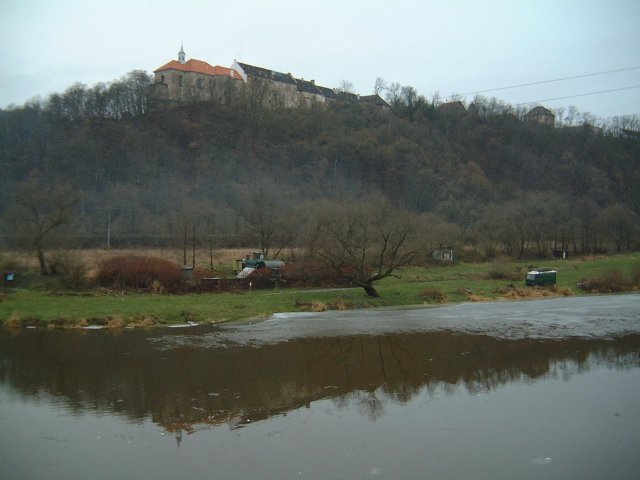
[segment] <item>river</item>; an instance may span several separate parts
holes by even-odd
[[[0,479],[8,479],[252,479],[567,479],[637,479],[640,461],[640,294],[503,303],[460,304],[438,308],[389,309],[276,315],[262,322],[148,330],[104,331],[0,330]]]

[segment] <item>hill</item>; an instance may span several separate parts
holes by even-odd
[[[82,196],[64,233],[66,244],[76,246],[105,245],[108,231],[110,245],[144,245],[181,244],[187,228],[198,232],[196,240],[222,246],[248,246],[264,240],[256,225],[267,221],[273,231],[273,247],[300,245],[310,235],[308,220],[316,211],[351,202],[371,202],[382,198],[414,216],[427,249],[441,244],[470,245],[477,255],[492,256],[500,252],[516,255],[546,255],[555,247],[582,253],[639,248],[640,176],[640,141],[588,126],[553,128],[524,122],[522,117],[486,108],[466,112],[439,110],[436,102],[396,100],[393,113],[383,113],[368,105],[337,102],[328,108],[268,110],[249,106],[200,103],[178,105],[150,103],[143,93],[135,95],[136,81],[145,81],[132,75],[122,80],[127,95],[104,89],[104,96],[81,94],[76,105],[68,94],[0,112],[0,201],[3,242],[7,247],[21,243],[19,220],[15,214],[21,184],[31,178],[43,185],[65,185]],[[108,99],[100,109],[99,98]]]

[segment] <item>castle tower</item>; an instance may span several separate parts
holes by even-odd
[[[183,45],[181,45],[181,49],[179,53],[178,54],[178,59],[181,64],[185,64],[185,53],[183,49]]]

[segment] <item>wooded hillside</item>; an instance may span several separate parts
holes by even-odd
[[[393,98],[394,113],[386,114],[366,105],[337,102],[328,108],[264,110],[255,106],[200,103],[184,105],[151,104],[142,89],[145,79],[133,72],[115,84],[88,89],[80,85],[44,102],[35,102],[0,112],[0,195],[2,245],[8,247],[22,244],[23,227],[35,210],[25,210],[25,184],[44,189],[61,186],[79,199],[69,216],[69,223],[59,231],[66,246],[142,245],[181,244],[187,229],[190,238],[195,227],[198,243],[225,246],[268,245],[272,252],[292,246],[307,246],[313,236],[313,218],[342,204],[385,201],[413,216],[425,251],[440,245],[470,245],[477,255],[490,257],[502,252],[513,255],[546,255],[554,248],[565,248],[579,253],[639,249],[640,177],[640,139],[622,135],[620,127],[602,131],[588,125],[553,128],[526,123],[509,109],[479,99],[473,110],[465,113],[438,109],[437,102]]]

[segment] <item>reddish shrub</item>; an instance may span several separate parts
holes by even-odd
[[[132,255],[126,255],[111,258],[102,262],[99,267],[98,279],[101,286],[121,288],[150,288],[154,282],[157,282],[168,291],[178,291],[183,283],[183,277],[181,269],[178,265],[167,260],[151,257]]]
[[[247,278],[247,281],[251,283],[251,288],[273,288],[275,284],[274,280],[272,277],[272,273],[271,269],[265,268],[255,269]]]
[[[320,265],[310,264],[287,264],[282,268],[281,272],[288,285],[292,287],[322,287],[345,286],[350,284],[350,280],[345,276],[352,276],[350,271],[345,271],[342,275],[337,273],[336,271]]]

